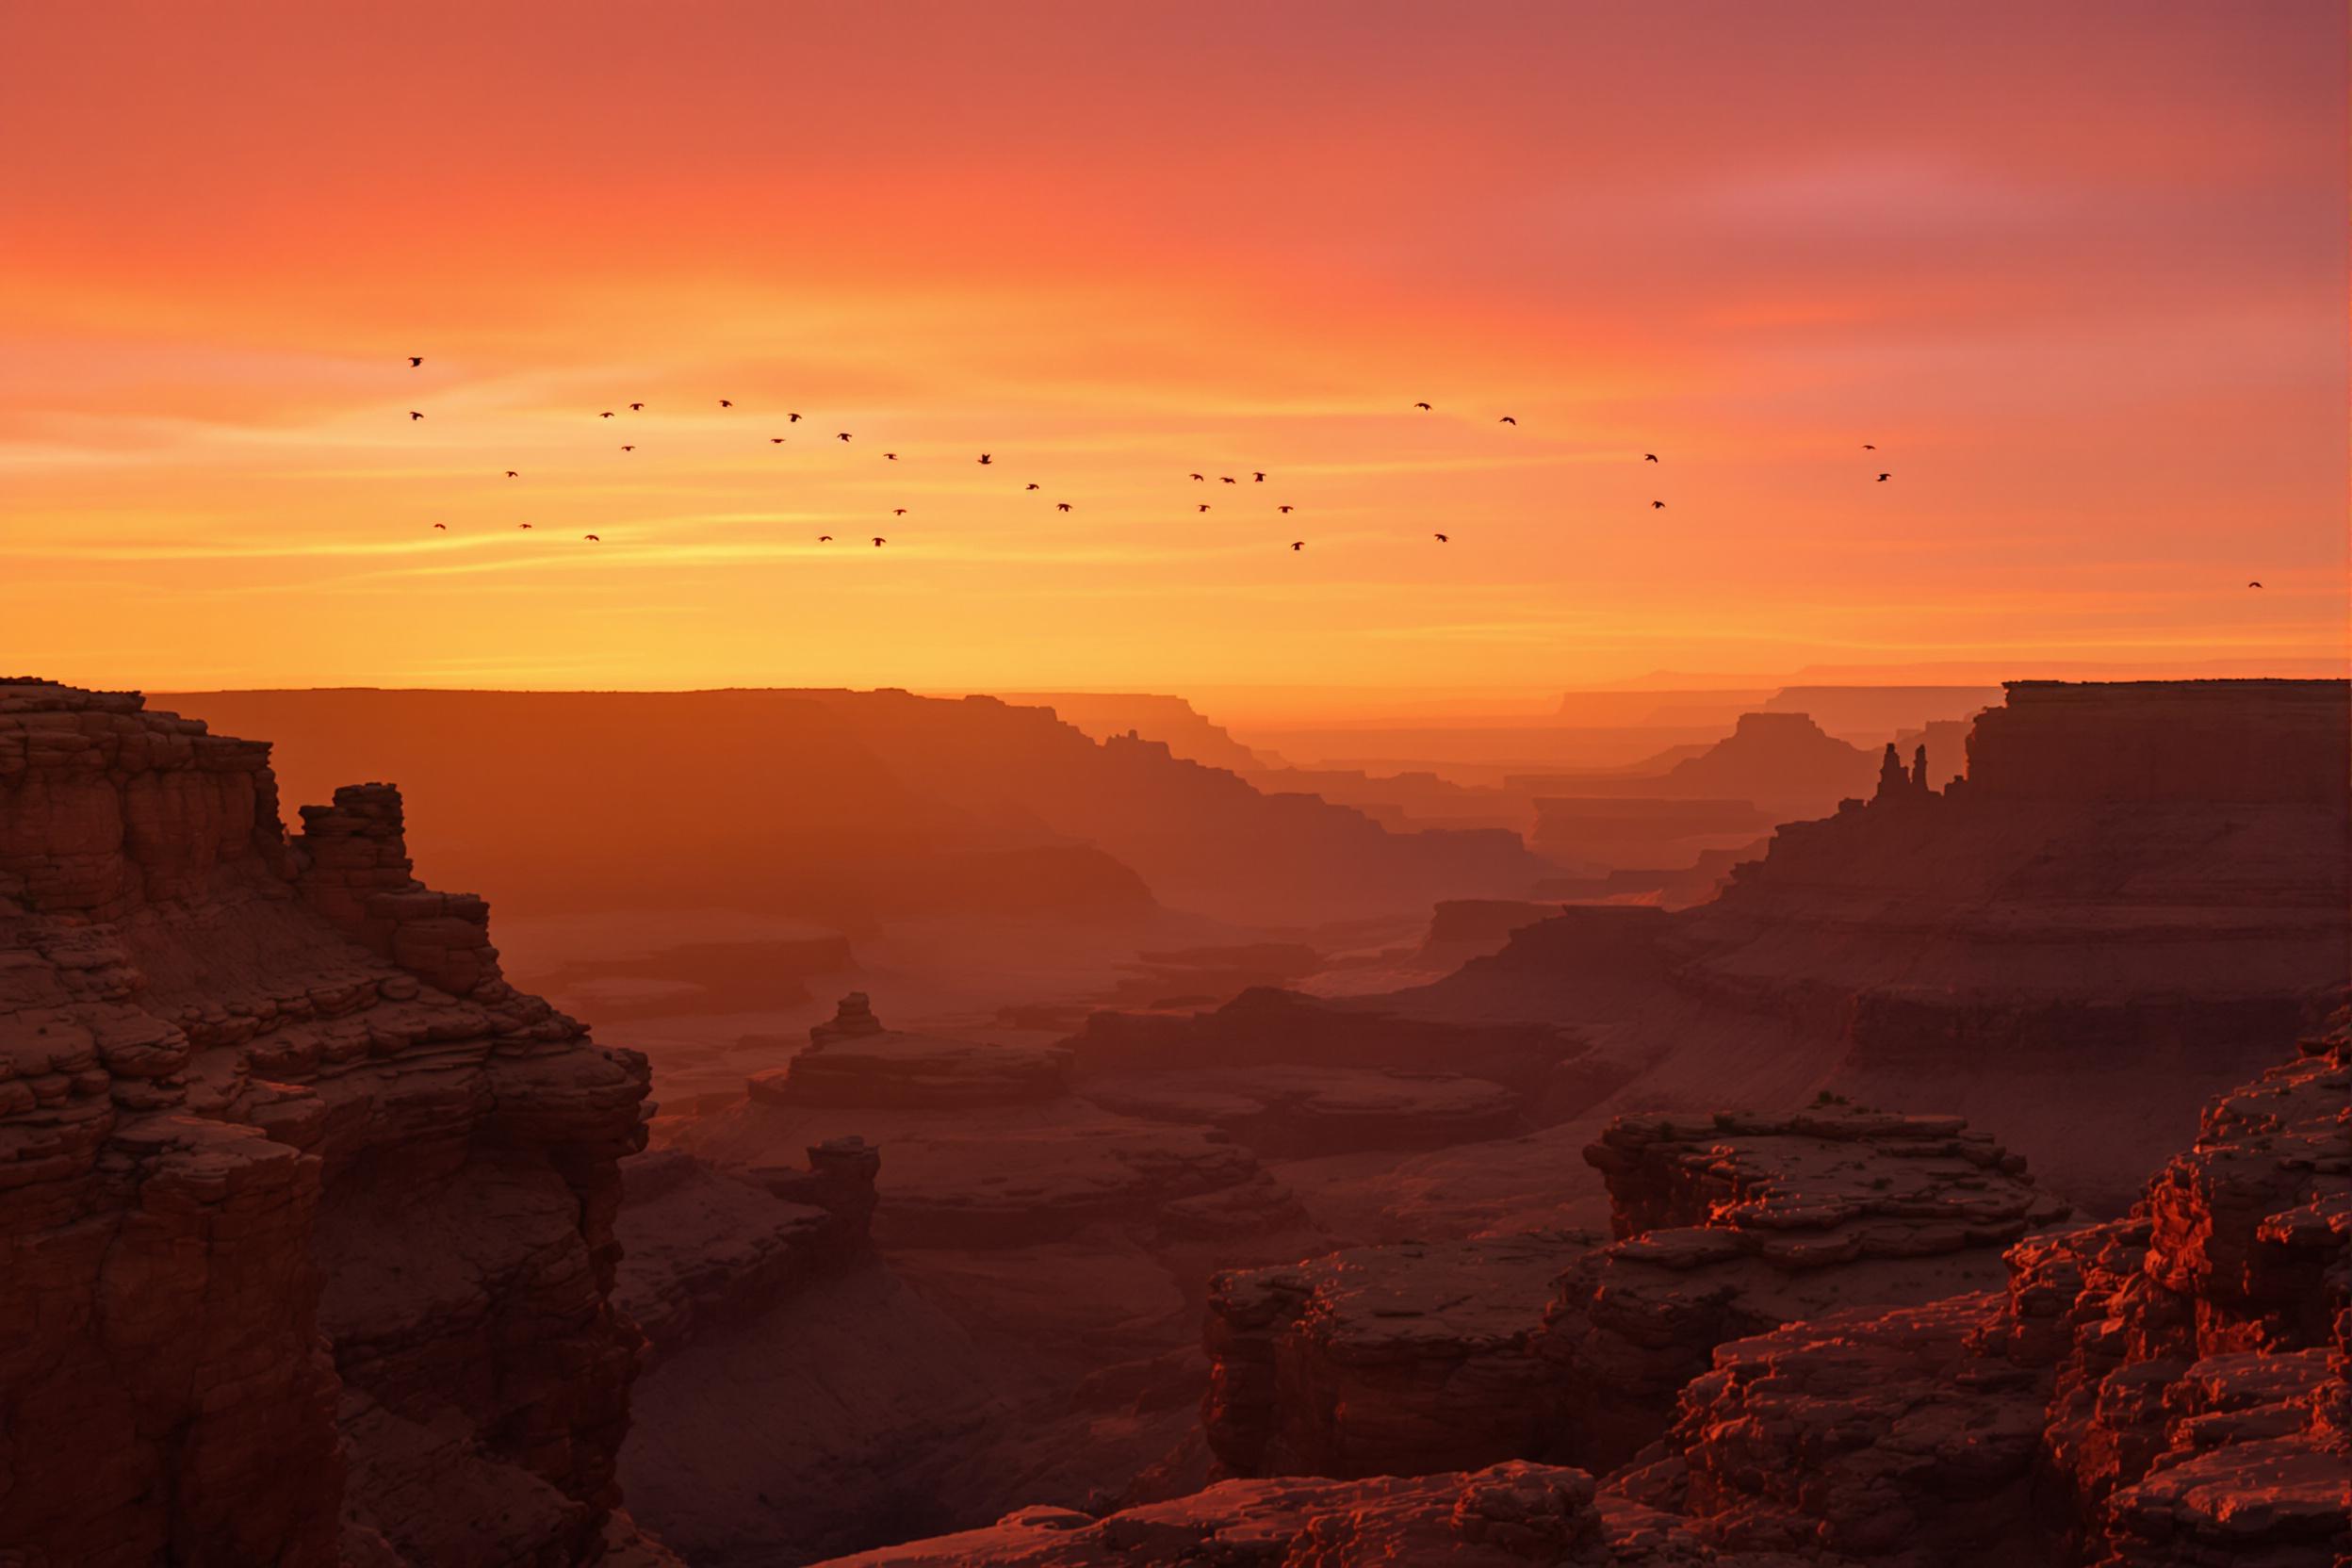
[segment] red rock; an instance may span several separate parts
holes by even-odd
[[[1550,1404],[1540,1388],[1550,1371],[1537,1351],[1542,1312],[1554,1278],[1601,1241],[1588,1232],[1351,1249],[1299,1265],[1220,1272],[1211,1280],[1204,1337],[1214,1366],[1202,1414],[1209,1446],[1220,1462],[1239,1474],[1354,1477],[1466,1469],[1541,1450]]]
[[[611,1307],[617,1160],[642,1144],[643,1059],[596,1048],[577,1024],[500,979],[482,900],[428,891],[409,875],[397,792],[383,785],[346,790],[288,843],[264,744],[214,737],[130,695],[0,681],[0,1318],[24,1330],[0,1354],[0,1543],[55,1562],[572,1560],[607,1536],[638,1335]]]

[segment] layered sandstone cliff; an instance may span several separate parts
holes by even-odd
[[[619,1160],[642,1145],[645,1065],[502,981],[481,899],[430,891],[410,874],[398,793],[385,784],[350,788],[286,835],[266,744],[213,735],[200,722],[145,710],[141,697],[13,679],[0,683],[0,1541],[29,1563],[585,1561],[630,1536],[613,1477],[640,1339],[612,1304]]]
[[[2099,683],[2018,682],[1974,724],[1965,781],[1922,776],[1914,754],[1883,760],[1880,786],[1823,820],[1782,825],[1762,858],[1740,865],[1713,902],[1674,913],[1591,907],[1518,930],[1503,952],[1386,1004],[1431,1018],[1538,1019],[1576,1027],[1596,1043],[1621,1039],[1637,1071],[1610,1110],[1714,1105],[1727,1073],[1741,1099],[1793,1103],[1821,1089],[1873,1102],[1936,1106],[1994,1128],[2060,1191],[2099,1213],[2129,1207],[2146,1173],[2146,1150],[2165,1147],[2203,1102],[2261,1066],[2282,1039],[2311,1026],[2352,977],[2352,694],[2343,680]],[[2074,1095],[2096,1084],[2102,1114],[2085,1125]]]

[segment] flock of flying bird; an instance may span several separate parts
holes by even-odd
[[[978,466],[994,466],[993,453],[983,451],[976,456]],[[1264,483],[1267,477],[1266,471],[1250,470],[1251,483]],[[1288,515],[1296,510],[1295,504],[1282,503],[1274,508],[1279,514]],[[1434,411],[1429,401],[1415,401],[1411,407],[1424,414]],[[642,400],[625,404],[629,413],[643,412],[647,405]],[[1189,481],[1206,483],[1209,478],[1204,472],[1189,472]],[[1057,511],[1067,514],[1074,510],[1071,502],[1054,502]],[[1449,533],[1434,532],[1431,538],[1442,546],[1450,542]],[[407,358],[410,368],[422,368],[423,356],[412,355]],[[1518,421],[1511,415],[1500,416],[1497,423],[1516,427]],[[1305,540],[1292,540],[1287,547],[1294,552],[1304,550]],[[1236,485],[1241,482],[1234,476],[1218,475],[1219,482]],[[804,416],[797,412],[787,412],[788,423],[800,423]],[[719,409],[733,409],[734,403],[730,399],[716,399]],[[877,548],[889,544],[887,536],[875,535],[871,542]],[[616,418],[618,410],[605,410],[596,415],[601,419]],[[408,412],[410,421],[423,420],[424,412],[413,409]],[[1661,461],[1657,454],[1644,452],[1642,460],[1654,465]],[[854,433],[839,432],[836,437],[841,443],[851,442]],[[1041,484],[1031,481],[1024,485],[1025,492],[1039,492]],[[882,455],[886,461],[898,462],[900,453],[886,450]],[[1668,505],[1662,498],[1650,501],[1651,508],[1661,511]],[[767,438],[771,444],[783,445],[788,437],[776,434]],[[594,532],[583,534],[584,542],[600,542],[600,535]],[[1213,509],[1210,503],[1197,503],[1197,511],[1204,514]],[[1893,476],[1882,471],[1876,475],[1876,482],[1886,482]],[[906,516],[906,507],[891,508],[892,516]],[[632,442],[619,446],[624,454],[637,449]],[[520,478],[517,470],[506,469],[503,476],[510,480]],[[831,543],[834,535],[819,534],[818,543]],[[531,531],[533,524],[525,521],[516,525],[519,530]],[[432,528],[446,531],[447,525],[436,521]],[[1864,443],[1864,449],[1875,451],[1875,444]]]

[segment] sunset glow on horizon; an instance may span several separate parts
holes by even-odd
[[[2324,668],[2345,652],[2345,17],[2339,6],[680,6],[23,7],[0,19],[0,665],[88,685],[912,686],[931,689],[1303,686],[1541,691],[1675,669],[1774,674],[1813,666]]]

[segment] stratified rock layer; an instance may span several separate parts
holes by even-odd
[[[886,1029],[876,1017],[865,993],[853,992],[841,1000],[834,1019],[810,1027],[811,1043],[783,1067],[752,1075],[747,1090],[754,1098],[800,1106],[858,1106],[952,1107],[1046,1102],[1068,1092],[1071,1052],[1062,1048],[996,1045]]]
[[[1204,1340],[1215,1367],[1201,1414],[1212,1453],[1237,1474],[1353,1476],[1426,1473],[1520,1457],[1544,1446],[1550,1402],[1542,1386],[1551,1371],[1537,1350],[1542,1313],[1555,1277],[1601,1242],[1591,1233],[1556,1233],[1444,1243],[1412,1243],[1348,1250],[1298,1265],[1223,1271],[1211,1280]]]
[[[613,1292],[615,1302],[645,1332],[653,1357],[660,1357],[720,1327],[749,1321],[819,1272],[850,1263],[867,1253],[879,1152],[847,1141],[810,1148],[808,1169],[764,1168],[743,1176],[721,1171],[678,1150],[656,1151],[629,1163],[615,1232],[624,1250]]]
[[[611,1305],[618,1159],[643,1144],[644,1060],[594,1046],[578,1024],[501,980],[480,899],[428,891],[409,874],[397,792],[384,784],[348,789],[286,837],[265,744],[209,735],[201,723],[145,710],[139,695],[0,681],[0,1320],[17,1329],[0,1349],[0,1542],[31,1563],[571,1561],[633,1540],[612,1481],[639,1337]]]
[[[1781,1324],[1854,1307],[1907,1305],[2000,1284],[2006,1277],[2001,1255],[2009,1243],[2068,1217],[2068,1205],[2037,1190],[2017,1157],[1955,1118],[1896,1115],[1826,1103],[1794,1115],[1619,1119],[1585,1154],[1609,1181],[1618,1241],[1563,1275],[1546,1322],[1544,1351],[1556,1362],[1557,1443],[1579,1462],[1609,1469],[1665,1431],[1682,1385],[1707,1369],[1717,1346]]]
[[[1671,1434],[1619,1482],[1626,1494],[1684,1512],[1715,1544],[1746,1549],[1826,1547],[1858,1559],[1930,1568],[1999,1560],[2097,1564],[2099,1568],[2321,1568],[2352,1549],[2352,1037],[2341,1025],[2290,1064],[2224,1098],[2208,1112],[2196,1146],[2165,1167],[2135,1217],[2022,1242],[2011,1251],[2007,1290],[1801,1323],[1722,1348],[1713,1368],[1684,1390]]]

